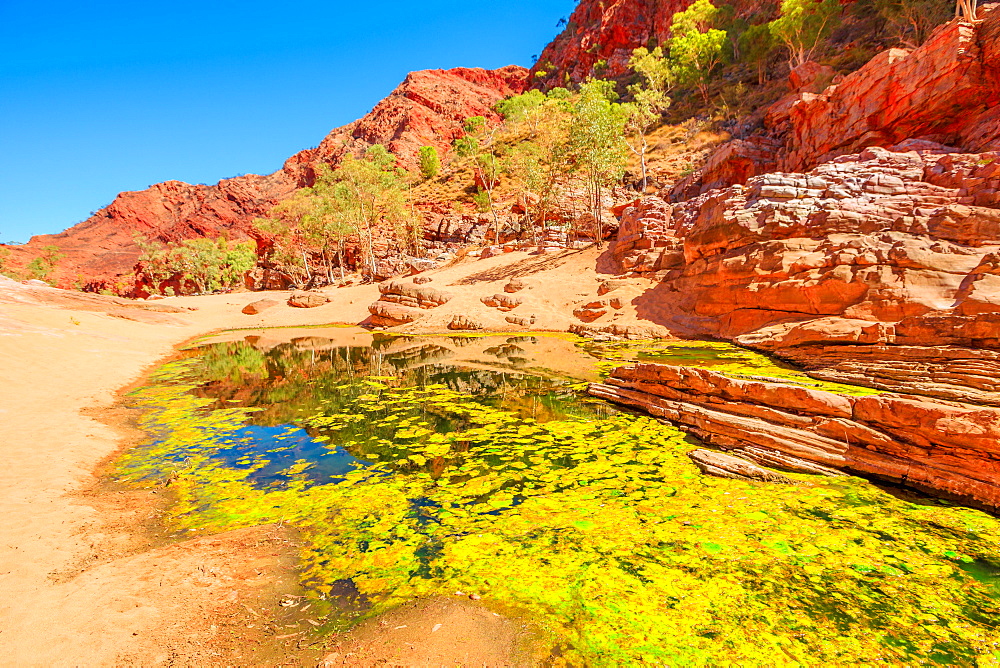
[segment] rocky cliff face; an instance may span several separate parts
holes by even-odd
[[[977,153],[1000,150],[1000,9],[983,10],[985,19],[976,26],[955,20],[939,28],[922,46],[914,50],[890,49],[878,54],[869,63],[818,94],[805,92],[791,94],[771,107],[765,115],[761,130],[721,146],[703,167],[671,189],[668,197],[676,202],[716,188],[745,182],[748,177],[774,171],[805,171],[842,154],[854,153],[868,146],[891,146],[908,139],[923,139]]]
[[[832,467],[899,482],[995,510],[1000,504],[1000,283],[1000,86],[1000,11],[993,10],[975,25],[955,21],[941,28],[916,51],[889,50],[821,94],[795,94],[771,107],[762,132],[722,147],[698,173],[659,196],[642,198],[623,211],[618,240],[608,254],[622,272],[657,277],[656,286],[636,301],[640,314],[680,334],[719,337],[765,351],[799,365],[815,378],[853,383],[886,392],[873,398],[828,395],[781,382],[743,381],[700,370],[642,366],[619,369],[592,393],[668,418],[713,444],[763,464],[805,470],[805,464]]]
[[[544,49],[532,71],[533,78],[549,87],[565,85],[566,81],[579,82],[590,76],[598,75],[605,78],[617,78],[629,73],[628,61],[634,49],[643,46],[649,47],[661,43],[668,37],[674,13],[685,10],[693,0],[580,0],[564,30]],[[737,0],[731,3],[738,15],[746,17],[756,14],[773,12],[780,3],[772,0]],[[594,72],[594,65],[603,60],[606,66],[599,72]]]
[[[331,132],[317,148],[303,151],[288,159],[281,170],[267,176],[249,175],[225,180],[210,186],[171,181],[157,184],[143,191],[121,193],[112,204],[62,234],[34,236],[27,245],[10,247],[15,262],[26,262],[45,246],[56,245],[65,255],[52,278],[60,285],[82,284],[92,289],[109,288],[117,292],[128,292],[139,251],[133,240],[136,234],[168,242],[225,233],[235,240],[253,236],[249,223],[256,217],[268,215],[269,209],[298,188],[311,184],[318,164],[337,164],[346,152],[358,152],[375,143],[383,144],[399,157],[401,166],[415,169],[417,148],[424,145],[436,146],[443,153],[449,150],[451,141],[459,135],[464,118],[479,115],[496,118],[492,108],[497,101],[524,90],[528,71],[515,65],[497,70],[470,69],[432,70],[411,73],[399,87],[362,119]]]

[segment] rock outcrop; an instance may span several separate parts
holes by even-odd
[[[956,20],[939,27],[925,43],[915,50],[891,49],[881,52],[864,66],[818,94],[805,90],[780,100],[766,112],[763,130],[722,145],[707,161],[705,165],[672,188],[668,197],[676,202],[713,189],[746,182],[750,177],[774,171],[805,171],[840,155],[854,153],[870,146],[889,146],[911,139],[931,141],[955,147],[965,152],[981,153],[1000,150],[1000,10],[983,10],[983,20],[975,25]]]
[[[287,302],[289,306],[300,308],[314,308],[322,306],[330,302],[330,299],[323,293],[311,291],[297,291],[292,293]]]
[[[674,14],[687,8],[693,0],[581,0],[568,20],[564,29],[541,53],[532,71],[534,77],[548,87],[561,86],[569,81],[580,82],[590,76],[598,75],[604,78],[618,78],[632,73],[627,63],[637,47],[664,43],[669,35]],[[766,15],[775,9],[777,5],[756,0],[738,0],[731,3],[738,15],[744,17]],[[595,72],[595,64],[603,62],[604,66]]]
[[[55,245],[65,254],[52,277],[63,287],[79,281],[92,290],[107,289],[128,294],[134,281],[133,270],[141,254],[133,239],[136,234],[166,242],[225,234],[233,241],[261,236],[249,226],[254,218],[268,215],[271,208],[298,188],[312,184],[318,164],[337,165],[346,152],[359,153],[375,143],[386,145],[398,158],[401,166],[415,170],[417,163],[416,152],[421,145],[433,145],[446,154],[466,118],[480,115],[497,120],[494,103],[526,88],[527,69],[511,66],[496,70],[465,68],[412,72],[404,82],[362,119],[331,132],[317,148],[305,150],[289,158],[281,169],[271,175],[248,175],[224,180],[214,185],[194,185],[174,180],[157,184],[143,191],[120,193],[113,203],[60,234],[35,236],[25,246],[11,246],[12,264],[25,264],[45,246]]]
[[[242,310],[242,313],[248,315],[255,315],[259,314],[265,310],[272,308],[280,304],[277,300],[265,298],[265,299],[258,300],[246,305]]]
[[[899,483],[995,511],[1000,510],[1000,409],[894,394],[849,396],[788,384],[730,378],[708,370],[641,363],[616,369],[605,383],[591,384],[589,393],[670,420],[710,444],[766,466],[806,471],[812,464],[827,469],[838,469]]]
[[[411,322],[423,316],[426,310],[436,308],[450,301],[453,297],[452,293],[440,290],[423,283],[409,282],[394,280],[379,285],[380,299],[369,306],[372,324],[382,326],[397,326]]]
[[[761,467],[746,459],[710,450],[698,449],[687,454],[703,474],[719,477],[785,484],[790,484],[794,482],[787,477]]]
[[[673,206],[655,198],[645,198],[623,214],[622,237],[612,252],[622,271],[657,272],[664,280],[645,297],[648,315],[680,331],[739,339],[749,345],[764,345],[767,339],[780,336],[787,344],[809,342],[967,345],[998,348],[997,310],[1000,299],[997,259],[1000,246],[1000,153],[960,154],[924,142],[920,150],[869,148],[860,154],[836,158],[805,174],[770,174],[751,178],[746,185],[717,190]],[[786,324],[831,318],[841,318],[839,324],[822,327]]]

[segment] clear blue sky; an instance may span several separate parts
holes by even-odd
[[[328,131],[364,115],[412,70],[462,66],[494,68],[510,64],[527,65],[557,33],[556,22],[573,11],[575,0],[537,0],[397,2],[175,0],[171,3],[51,0],[0,0],[0,242],[22,242],[34,234],[60,232],[111,202],[119,191],[140,189],[167,179],[209,184],[240,173],[271,173],[296,151],[317,145]]]

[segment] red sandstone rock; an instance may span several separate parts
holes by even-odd
[[[674,13],[687,9],[692,0],[580,0],[564,31],[544,49],[532,71],[533,76],[544,71],[547,77],[535,77],[549,87],[564,85],[566,78],[577,83],[596,73],[605,78],[616,78],[630,73],[628,62],[634,49],[654,43],[663,43],[668,36]],[[733,3],[739,16],[764,15],[774,10],[774,6],[753,0],[740,0]],[[594,65],[603,59],[607,66],[600,72],[595,73]]]
[[[503,312],[511,311],[523,303],[523,300],[519,297],[514,296],[510,294],[498,293],[491,296],[481,298],[481,302],[485,305],[499,310]]]
[[[509,315],[505,317],[506,322],[517,325],[526,327],[532,325],[536,322],[536,316],[532,314],[529,316],[523,316]]]
[[[447,328],[450,330],[456,330],[460,331],[479,330],[483,328],[482,322],[465,315],[455,315],[449,323]]]
[[[368,307],[371,314],[371,321],[373,325],[391,327],[409,323],[424,316],[424,311],[420,309],[380,300],[375,302]]]
[[[242,313],[249,315],[257,315],[263,311],[278,305],[278,301],[271,299],[261,299],[248,304],[242,309]]]
[[[993,510],[1000,510],[1000,410],[902,395],[846,396],[786,384],[732,379],[703,369],[641,364],[617,368],[606,383],[591,384],[592,395],[636,407],[670,420],[708,442],[769,466],[789,458],[891,480]]]
[[[526,287],[524,282],[520,279],[514,278],[508,281],[504,288],[504,291],[511,294],[516,293],[522,290]]]
[[[288,298],[288,305],[299,308],[314,308],[325,305],[331,300],[324,294],[318,292],[304,291],[296,291]]]
[[[792,484],[792,480],[780,474],[765,469],[746,459],[704,449],[697,449],[687,454],[704,474],[719,477],[787,484]]]
[[[711,192],[674,206],[648,196],[622,214],[622,237],[611,251],[621,271],[662,272],[665,279],[654,291],[659,297],[647,300],[648,315],[679,329],[739,339],[747,344],[762,345],[770,337],[780,337],[789,346],[820,342],[938,344],[999,347],[997,323],[997,260],[1000,249],[1000,210],[965,204],[1000,189],[1000,173],[993,167],[997,154],[962,156],[944,151],[907,151],[870,148],[857,155],[839,157],[805,174],[769,174],[751,178],[746,185]],[[788,325],[779,332],[773,325],[816,321],[811,325]]]
[[[408,307],[426,309],[435,308],[453,299],[453,294],[425,285],[419,285],[396,280],[378,285],[381,296],[380,301],[396,303]]]

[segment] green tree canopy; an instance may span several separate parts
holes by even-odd
[[[597,243],[603,243],[603,196],[607,189],[620,180],[624,173],[627,157],[628,146],[624,139],[628,112],[622,105],[612,102],[614,95],[614,82],[599,80],[591,80],[581,85],[573,112],[573,117],[570,132],[570,154],[575,170],[582,175],[586,188],[594,223]]]
[[[738,41],[740,52],[744,61],[754,65],[757,71],[759,85],[763,85],[766,80],[768,62],[777,45],[769,24],[751,25],[741,34]]]
[[[710,76],[721,61],[723,50],[727,37],[726,31],[711,28],[719,10],[708,0],[697,0],[686,10],[675,14],[672,21],[669,48],[673,72],[678,82],[696,86],[707,105],[709,99],[707,83]]]
[[[223,236],[216,239],[203,238],[189,239],[179,242],[163,243],[137,238],[136,242],[141,250],[140,261],[143,273],[154,283],[154,288],[163,281],[177,279],[183,286],[189,283],[197,294],[235,287],[243,281],[244,277],[256,264],[257,259],[255,242],[248,241],[232,244]]]
[[[837,24],[841,14],[840,0],[783,0],[781,6],[781,16],[769,24],[771,33],[776,40],[788,49],[791,68],[796,67],[810,60],[815,49]]]
[[[430,179],[436,177],[441,167],[440,158],[436,148],[432,146],[421,146],[418,151],[420,171],[422,175],[425,179]]]

